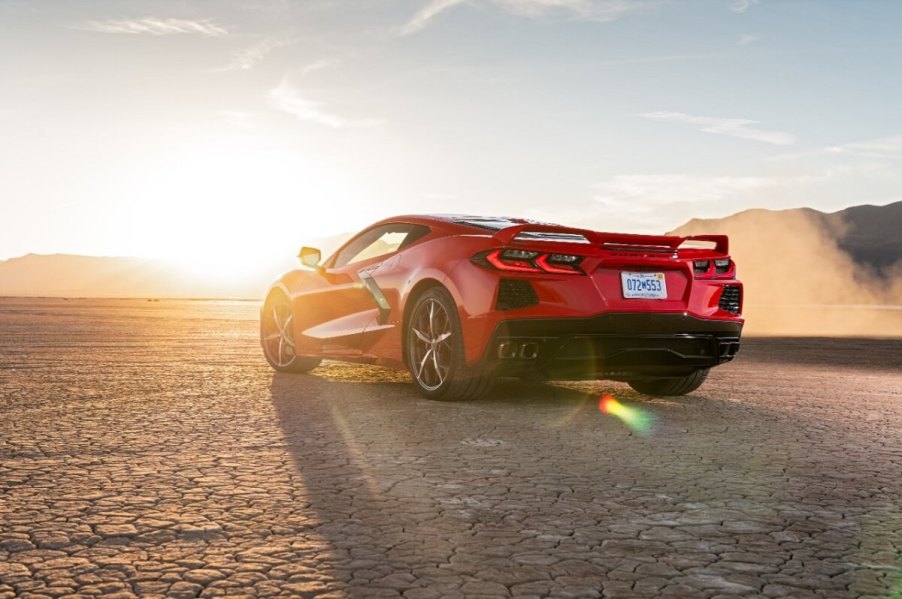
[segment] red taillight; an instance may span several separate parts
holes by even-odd
[[[485,258],[488,263],[499,270],[523,272],[542,272],[532,261],[538,254],[537,252],[529,252],[517,251],[518,254],[531,254],[531,256],[525,259],[520,257],[505,255],[505,251],[497,250],[486,255]]]
[[[481,266],[508,272],[565,274],[584,274],[579,265],[583,261],[583,256],[529,250],[511,249],[498,249],[487,252],[483,252],[473,257],[472,261]]]
[[[536,259],[536,263],[544,270],[548,272],[567,274],[582,274],[582,270],[578,266],[582,259],[580,256],[560,254],[543,254]]]

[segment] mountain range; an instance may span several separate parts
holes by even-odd
[[[728,234],[730,238],[730,252],[745,288],[744,313],[746,320],[745,330],[756,334],[822,336],[850,335],[867,336],[902,336],[902,201],[884,206],[857,206],[829,214],[810,209],[772,210],[748,210],[720,219],[693,219],[672,232],[679,235],[710,233]]]
[[[830,239],[859,266],[880,270],[891,267],[902,259],[902,201],[882,206],[864,205],[851,207],[834,213],[826,213],[807,208],[776,211],[756,209],[747,210],[722,219],[693,219],[674,230],[672,234],[713,233],[732,233],[738,239],[748,236],[764,237],[772,241],[773,234],[767,229],[775,225],[782,234],[786,225],[801,225],[807,230],[814,228]],[[757,229],[753,233],[747,229]]]
[[[747,210],[721,219],[692,219],[670,233],[680,235],[723,232],[731,237],[731,253],[746,288],[747,314],[761,313],[759,324],[774,318],[775,306],[849,305],[864,306],[902,306],[902,201],[883,206],[856,206],[830,214],[807,208],[774,211],[758,209]],[[249,280],[228,282],[199,279],[197,275],[173,272],[171,267],[159,261],[137,258],[29,254],[0,262],[0,296],[111,297],[206,297],[259,298],[276,272],[295,264],[290,260]],[[345,235],[322,240],[321,247],[334,249]],[[799,314],[786,314],[786,323],[799,320]],[[902,321],[902,309],[897,309],[893,318]],[[842,319],[851,318],[846,310]]]
[[[730,252],[738,266],[740,278],[746,284],[748,303],[771,304],[861,304],[902,305],[902,201],[883,206],[856,206],[830,214],[807,208],[775,211],[756,209],[744,211],[721,219],[693,219],[670,233],[678,235],[713,233],[727,234],[730,238]]]

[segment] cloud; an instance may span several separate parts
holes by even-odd
[[[235,54],[234,59],[230,64],[217,71],[250,70],[257,63],[273,50],[291,45],[297,41],[293,39],[285,39],[269,38],[256,43]]]
[[[661,121],[697,125],[701,131],[778,145],[790,145],[796,142],[794,136],[785,132],[764,130],[752,127],[757,121],[742,119],[698,116],[677,112],[658,111],[637,115],[647,118]]]
[[[849,143],[841,146],[834,146],[826,148],[826,151],[832,153],[845,153],[863,157],[889,159],[898,160],[902,159],[902,135],[886,137],[860,142]]]
[[[758,0],[736,0],[730,5],[730,9],[734,12],[739,14],[744,13],[753,5],[758,4]]]
[[[541,209],[527,210],[529,217],[604,230],[620,229],[633,232],[658,233],[671,229],[692,217],[721,217],[750,207],[779,209],[793,205],[830,180],[830,175],[822,173],[789,176],[779,175],[746,176],[736,175],[693,175],[667,173],[663,174],[620,174],[594,185],[592,201],[577,208],[557,207],[552,213]]]
[[[208,20],[164,19],[153,17],[146,17],[141,19],[88,21],[75,25],[74,29],[107,33],[164,35],[181,34],[192,34],[207,37],[220,37],[228,34],[228,30]]]
[[[893,135],[885,137],[862,141],[821,147],[813,150],[794,153],[785,153],[774,156],[769,159],[777,162],[829,157],[829,158],[846,159],[856,158],[867,159],[875,159],[864,164],[863,166],[872,168],[874,164],[891,164],[885,161],[902,160],[902,135]]]
[[[292,115],[300,120],[314,123],[334,128],[367,127],[383,124],[381,119],[353,119],[344,117],[328,111],[324,108],[322,103],[312,100],[304,95],[302,91],[294,86],[285,77],[279,86],[270,91],[269,96],[270,101],[275,108]]]
[[[428,5],[422,9],[409,21],[401,28],[401,35],[408,35],[424,29],[429,23],[434,18],[447,10],[464,3],[467,0],[431,0]]]
[[[741,45],[748,45],[756,42],[760,40],[760,37],[756,35],[745,34],[740,37],[738,44]]]
[[[427,27],[435,18],[449,10],[464,4],[474,5],[488,5],[513,14],[529,18],[540,18],[548,16],[565,16],[569,18],[602,22],[613,21],[628,13],[648,5],[649,1],[629,0],[432,0],[401,28],[402,36],[415,33]]]
[[[728,200],[748,196],[767,189],[812,182],[821,179],[816,175],[794,176],[741,176],[731,175],[713,176],[674,174],[643,174],[639,175],[618,175],[605,182],[596,185],[596,200],[614,207],[623,208],[630,206],[653,212],[662,207],[671,205],[704,204],[716,205]]]

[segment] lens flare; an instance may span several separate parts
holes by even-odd
[[[652,422],[652,418],[649,414],[638,408],[622,404],[610,394],[604,394],[599,401],[599,410],[603,413],[613,415],[619,419],[630,429],[635,432],[644,433],[650,430]]]

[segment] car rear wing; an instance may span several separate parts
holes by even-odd
[[[695,235],[683,237],[680,249],[684,249],[681,247],[687,243],[691,246],[696,244],[692,242],[713,243],[714,245],[713,251],[726,255],[729,255],[729,239],[727,235]]]
[[[728,255],[729,244],[727,235],[666,236],[596,232],[591,230],[551,225],[525,223],[504,228],[496,232],[493,237],[498,243],[506,245],[514,241],[530,241],[587,244],[600,249],[612,251],[628,251],[650,253],[675,254],[684,244],[703,243],[714,243],[713,251]]]

